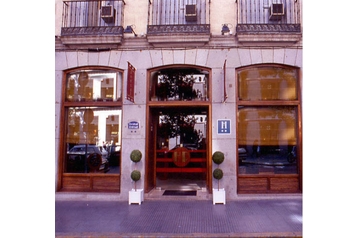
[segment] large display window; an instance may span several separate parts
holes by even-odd
[[[271,65],[255,65],[238,69],[237,74],[238,83],[237,84],[237,145],[238,168],[238,192],[297,192],[300,187],[300,177],[302,165],[301,152],[301,108],[299,74],[298,68],[281,65]]]
[[[297,144],[297,113],[295,107],[289,106],[270,106],[268,107],[239,107],[238,114],[238,134],[239,146],[238,150],[239,156],[239,174],[258,174],[263,173],[282,174],[286,173],[297,174],[297,154],[296,150]]]
[[[62,132],[61,161],[62,172],[61,189],[65,190],[82,191],[119,191],[120,172],[121,150],[122,106],[122,72],[118,70],[103,68],[81,68],[83,69],[73,70],[65,73],[64,83],[62,116],[63,120]]]
[[[119,173],[120,156],[121,146],[121,141],[119,137],[121,133],[121,118],[122,111],[120,108],[102,107],[70,107],[66,109],[67,120],[66,149],[66,158],[64,168],[64,172],[69,173]]]

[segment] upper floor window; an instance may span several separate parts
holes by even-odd
[[[123,22],[123,16],[124,2],[121,0],[108,0],[104,1],[88,0],[77,0],[75,1],[64,1],[63,10],[63,19],[62,23],[64,28],[69,27],[87,27],[110,26],[121,26]]]
[[[188,24],[206,24],[206,0],[185,0],[181,1],[173,0],[168,0],[164,1],[160,0],[152,0],[152,12],[151,17],[152,25],[165,25]]]
[[[241,24],[300,24],[300,16],[301,12],[300,5],[299,1],[287,0],[238,0],[238,23]]]
[[[116,71],[110,70],[83,70],[79,72],[75,72],[67,74],[66,83],[66,95],[65,100],[68,101],[120,101],[122,93],[122,74]]]

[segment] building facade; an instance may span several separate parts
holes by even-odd
[[[110,0],[106,1],[90,0],[63,1],[56,0],[55,70],[56,92],[56,172],[55,177],[56,191],[93,192],[117,192],[123,200],[128,199],[128,191],[135,187],[142,188],[147,193],[174,180],[183,185],[188,181],[193,181],[210,195],[213,188],[225,188],[227,199],[233,199],[245,193],[302,193],[302,103],[301,96],[302,74],[302,0],[136,0]],[[213,163],[212,156],[216,151],[222,152],[226,159],[219,165]],[[136,164],[129,157],[134,149],[142,152],[142,159]],[[213,178],[213,171],[218,167],[225,173],[220,181]],[[134,169],[140,171],[142,177],[134,184],[131,174]]]

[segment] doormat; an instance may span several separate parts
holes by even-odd
[[[187,191],[183,190],[165,190],[165,193],[164,191],[163,196],[196,196],[196,192],[198,191],[194,190]]]

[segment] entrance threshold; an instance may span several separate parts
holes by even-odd
[[[157,179],[157,186],[149,192],[150,193],[145,194],[145,199],[168,200],[176,199],[191,200],[207,200],[212,199],[206,188],[206,184],[205,180],[177,179],[169,179],[163,180]],[[186,196],[187,195],[181,195],[175,196],[177,195],[168,196],[164,195],[164,191],[174,191],[172,190],[183,191],[197,191],[195,196],[190,195]]]

